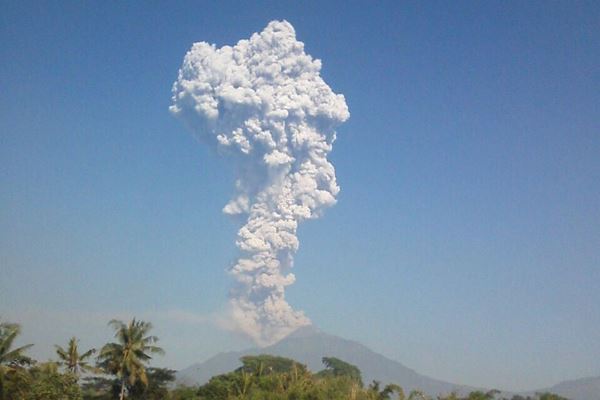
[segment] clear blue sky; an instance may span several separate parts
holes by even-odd
[[[181,123],[169,114],[171,87],[186,51],[195,40],[228,45],[259,31],[273,18],[291,21],[308,53],[323,60],[322,76],[334,91],[345,94],[352,118],[340,128],[332,158],[342,190],[337,204],[323,218],[302,224],[295,271],[298,282],[287,291],[291,305],[304,311],[322,330],[361,342],[425,374],[455,382],[512,389],[533,389],[567,379],[600,374],[600,3],[575,1],[531,2],[282,2],[245,4],[241,2],[4,2],[0,3],[0,316],[23,324],[23,341],[36,342],[33,354],[42,359],[52,356],[52,343],[64,344],[71,335],[82,337],[82,346],[100,346],[112,336],[106,321],[136,315],[152,321],[167,353],[158,363],[180,368],[218,352],[251,344],[213,324],[225,304],[231,281],[224,271],[235,258],[236,225],[220,212],[233,190],[232,167],[192,139]]]

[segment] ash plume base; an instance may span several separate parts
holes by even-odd
[[[298,224],[304,220],[318,218],[326,208],[334,205],[339,191],[333,166],[327,158],[336,137],[335,128],[350,117],[343,95],[334,93],[320,76],[321,62],[304,53],[304,44],[296,39],[294,28],[288,21],[271,21],[264,30],[232,46],[217,47],[205,42],[195,43],[186,55],[173,88],[171,112],[188,126],[198,139],[232,160],[237,173],[234,196],[223,208],[223,213],[238,216],[243,222],[235,240],[240,256],[228,271],[236,282],[230,293],[229,307],[232,326],[263,346],[274,343],[300,327],[310,325],[310,320],[302,311],[294,310],[285,300],[285,288],[294,283],[293,258],[299,246],[297,235]]]

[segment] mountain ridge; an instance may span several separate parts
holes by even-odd
[[[309,369],[316,371],[323,369],[322,356],[337,357],[358,366],[361,370],[365,382],[369,382],[375,379],[385,383],[395,383],[400,385],[407,391],[419,389],[436,395],[453,391],[464,393],[478,389],[465,385],[455,384],[421,375],[414,370],[396,361],[374,352],[361,343],[326,333],[311,325],[298,329],[280,341],[264,348],[255,348],[239,351],[221,352],[200,363],[193,364],[177,373],[177,382],[184,384],[202,384],[207,382],[212,376],[231,371],[241,365],[239,359],[244,355],[271,354],[291,358],[306,364]]]
[[[300,328],[273,345],[262,348],[255,348],[239,351],[221,352],[200,363],[193,364],[177,373],[177,383],[191,385],[206,383],[213,376],[231,371],[241,365],[240,358],[245,355],[270,354],[289,358],[299,361],[315,372],[323,369],[322,357],[336,357],[355,365],[360,369],[365,383],[377,380],[384,384],[393,383],[400,385],[407,392],[418,389],[431,396],[456,392],[462,395],[475,390],[489,390],[472,386],[448,382],[423,375],[399,362],[373,351],[361,343],[326,333],[311,325]],[[521,392],[522,395],[548,391],[575,400],[600,400],[600,376],[561,382],[551,387],[534,391]],[[503,395],[511,397],[515,393],[502,391]]]

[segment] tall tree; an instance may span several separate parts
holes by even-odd
[[[168,385],[175,381],[175,370],[160,368],[148,368],[146,372],[148,379],[148,384],[144,385],[141,381],[137,381],[135,385],[128,387],[128,397],[134,400],[161,400],[169,398]]]
[[[356,366],[334,357],[323,357],[322,361],[326,368],[318,373],[317,376],[323,377],[334,376],[346,376],[351,379],[355,381],[362,387],[363,385],[362,379],[361,372]]]
[[[120,400],[124,400],[126,385],[132,386],[139,381],[145,385],[149,384],[146,369],[147,365],[152,358],[149,354],[164,354],[164,351],[159,347],[154,345],[158,340],[157,336],[147,335],[153,326],[148,322],[140,321],[134,318],[129,324],[116,320],[109,321],[109,325],[115,329],[115,334],[116,342],[106,344],[100,351],[98,358],[99,364],[106,372],[116,375],[119,380],[121,385],[120,394]]]
[[[25,345],[11,350],[14,341],[21,332],[20,325],[6,322],[0,322],[0,365],[5,366],[10,366],[28,364],[32,360],[23,354],[26,350],[34,345],[32,344]]]
[[[4,400],[5,396],[5,381],[7,373],[16,371],[14,369],[30,363],[32,360],[23,353],[34,344],[30,344],[13,349],[12,349],[14,341],[21,331],[20,326],[17,324],[5,322],[0,322],[0,400]]]
[[[79,355],[78,342],[78,338],[73,337],[69,340],[66,350],[59,345],[55,345],[57,354],[59,358],[58,364],[65,367],[65,369],[71,373],[77,378],[81,372],[92,372],[96,370],[93,366],[89,365],[88,360],[96,351],[95,349],[91,349]]]
[[[254,356],[244,356],[239,359],[243,365],[236,370],[254,374],[258,376],[265,374],[266,375],[274,373],[291,372],[295,370],[300,371],[306,371],[306,366],[297,362],[298,361],[283,357],[264,354]]]

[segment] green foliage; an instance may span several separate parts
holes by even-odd
[[[487,392],[477,391],[472,392],[465,397],[459,397],[456,393],[452,393],[446,396],[438,396],[438,400],[492,400],[496,399],[501,400],[497,396],[501,393],[497,390],[492,390]],[[555,394],[547,393],[539,393],[534,396],[513,395],[510,400],[569,400]],[[502,400],[509,400],[504,397],[503,396]]]
[[[17,400],[82,400],[82,395],[81,390],[77,382],[77,377],[70,373],[59,373],[57,364],[51,362],[34,365],[30,369],[22,368],[15,368],[11,370],[6,374],[4,384],[4,399]]]
[[[292,360],[262,355],[242,358],[243,366],[231,372],[213,377],[208,383],[200,387],[195,395],[188,390],[189,399],[216,400],[393,400],[432,400],[432,398],[418,391],[411,391],[407,398],[401,386],[393,384],[382,385],[379,381],[374,381],[366,387],[362,386],[356,378],[361,375],[359,369],[339,359],[327,358],[324,362],[326,369],[315,374],[301,368]],[[498,390],[485,391],[474,391],[465,396],[453,393],[443,396],[438,396],[436,400],[500,400]],[[539,394],[534,397],[514,397],[513,400],[568,400],[559,396],[547,394]]]
[[[120,382],[116,379],[111,379],[104,377],[90,376],[84,378],[82,386],[83,398],[86,400],[111,400],[119,397],[120,387]]]
[[[242,358],[243,366],[234,371],[214,377],[205,385],[201,386],[198,390],[199,398],[205,400],[263,399],[272,400],[347,400],[390,399],[393,393],[402,393],[402,389],[396,385],[388,385],[380,391],[378,385],[367,390],[363,389],[360,380],[360,371],[356,367],[337,359],[329,359],[325,362],[327,369],[317,374],[312,374],[301,364],[286,358],[261,355]]]
[[[317,372],[317,376],[325,378],[334,376],[336,377],[343,376],[347,377],[356,382],[362,387],[363,386],[361,373],[358,367],[353,365],[334,357],[323,357],[322,361],[326,368],[318,373]]]
[[[236,371],[243,371],[245,372],[259,375],[275,373],[289,373],[296,369],[302,372],[307,371],[306,366],[290,359],[282,357],[269,355],[260,355],[258,356],[245,356],[241,358],[242,366]]]
[[[0,400],[26,400],[30,391],[32,379],[27,369],[20,367],[13,367],[15,368],[5,369],[0,378]]]
[[[15,349],[11,349],[14,341],[21,331],[20,325],[6,322],[0,322],[0,366],[9,366],[26,365],[30,363],[31,359],[24,354],[25,350],[33,346],[33,344],[22,346]]]
[[[67,371],[78,377],[81,372],[96,372],[95,368],[89,364],[88,360],[96,351],[95,349],[91,349],[79,355],[78,342],[78,338],[72,337],[68,343],[67,349],[63,349],[61,346],[55,345],[57,354],[59,358],[59,365],[64,366]]]
[[[496,394],[500,392],[496,390],[492,390],[487,392],[477,391],[471,392],[467,398],[467,400],[491,400],[495,399]]]
[[[398,393],[398,397],[401,399],[404,399],[404,394],[403,389],[399,386],[394,384],[390,384],[386,385],[382,390],[381,385],[379,381],[373,381],[369,386],[366,391],[367,398],[375,400],[390,400],[393,393]]]
[[[540,393],[542,394],[538,394],[539,400],[569,400],[565,398],[555,394],[549,393]]]
[[[168,385],[175,380],[175,372],[174,370],[159,368],[148,368],[146,372],[148,383],[144,384],[139,380],[133,385],[128,387],[128,398],[132,399],[147,400],[159,400],[166,399],[168,395]]]
[[[155,336],[147,335],[153,326],[148,322],[139,321],[134,318],[129,324],[117,320],[113,320],[108,323],[115,329],[115,337],[118,342],[108,343],[102,348],[98,357],[99,365],[106,373],[114,375],[120,380],[121,386],[119,398],[122,400],[125,398],[125,390],[127,386],[132,387],[139,381],[144,385],[148,385],[148,378],[146,372],[146,367],[151,358],[150,354],[163,354],[164,352],[161,348],[154,345],[159,339]]]
[[[402,388],[394,384],[383,385],[376,380],[364,388],[359,368],[335,357],[323,357],[324,369],[314,374],[304,365],[292,359],[269,355],[247,356],[241,358],[242,366],[231,372],[215,376],[204,386],[170,388],[175,379],[175,370],[150,367],[151,354],[160,354],[164,351],[155,345],[159,338],[148,334],[152,327],[150,323],[134,319],[127,324],[114,320],[109,323],[115,330],[116,341],[102,347],[97,360],[98,369],[89,364],[89,358],[95,353],[94,349],[79,354],[77,338],[71,338],[66,349],[56,346],[59,361],[38,364],[24,354],[32,345],[13,348],[13,344],[20,332],[20,325],[5,322],[0,324],[0,400],[241,400],[434,400],[429,396],[414,390],[406,397]],[[437,397],[436,400],[509,400],[497,398],[500,392],[493,390],[488,392],[474,391],[465,396],[454,393]],[[533,396],[514,395],[510,400],[569,400],[551,393],[539,393]],[[96,373],[100,370],[109,375],[84,376],[82,386],[78,384],[79,373],[86,372]],[[59,366],[64,367],[64,373],[59,370]]]
[[[198,393],[201,399],[211,400],[224,399],[228,399],[238,394],[242,394],[239,389],[241,386],[240,384],[242,380],[242,371],[237,371],[233,373],[229,373],[212,377],[207,384],[204,385],[199,388]]]
[[[200,398],[198,392],[198,388],[192,387],[180,386],[170,391],[169,400],[199,400]]]
[[[430,400],[430,397],[426,395],[422,392],[418,390],[414,390],[410,392],[408,397],[407,400]]]
[[[35,367],[31,368],[30,373],[32,377],[32,381],[31,390],[27,400],[81,400],[82,396],[81,389],[77,382],[78,379],[76,375],[70,372],[63,374],[59,372],[56,363],[46,363]]]
[[[18,324],[6,322],[0,322],[0,400],[13,399],[20,399],[22,388],[27,387],[25,380],[27,376],[23,369],[23,367],[32,363],[32,360],[23,353],[28,349],[34,345],[30,344],[13,349],[13,343],[21,331]]]

